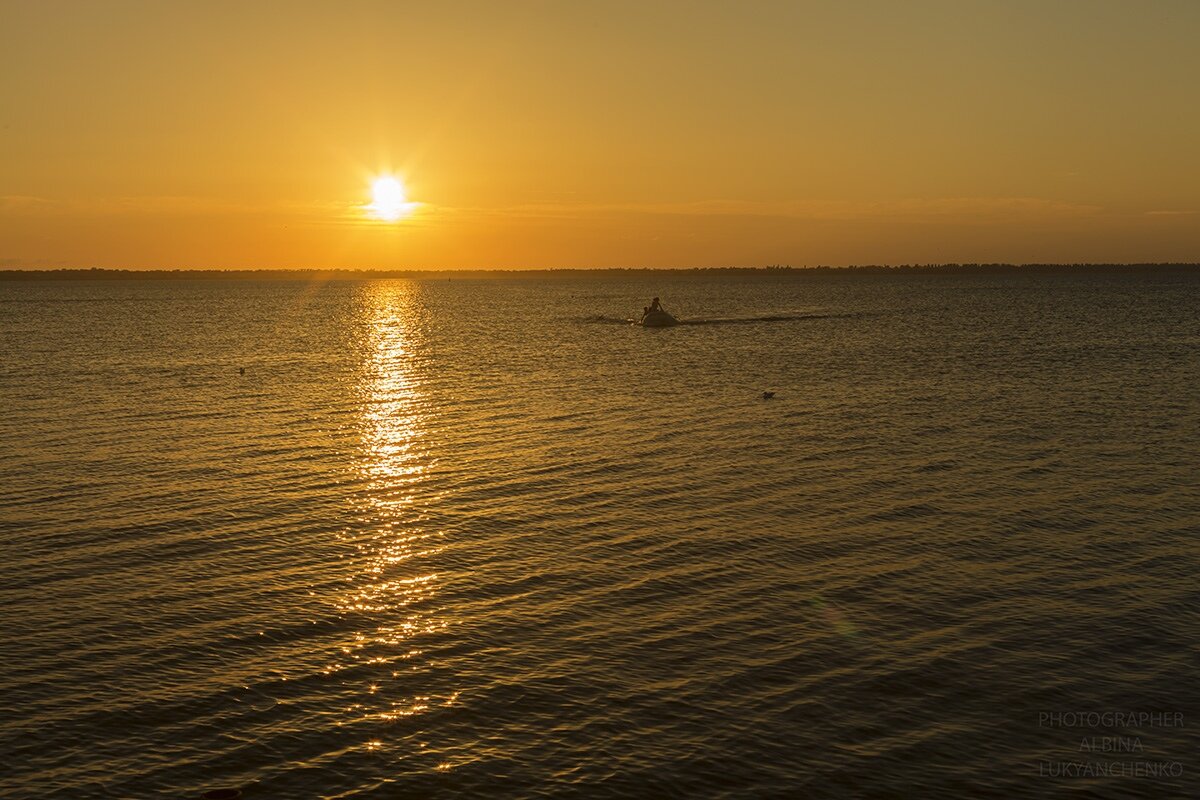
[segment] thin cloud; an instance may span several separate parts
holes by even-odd
[[[0,197],[0,212],[8,214],[37,213],[52,208],[54,204],[50,199],[42,197],[22,195],[5,195]]]
[[[500,208],[445,208],[441,210],[447,218],[551,220],[648,215],[700,217],[734,217],[806,220],[875,220],[952,222],[956,219],[969,222],[992,221],[1010,221],[1016,219],[1074,218],[1101,215],[1105,209],[1100,206],[1027,197],[981,198],[919,198],[879,202],[835,201],[792,203],[770,203],[714,200],[684,203],[638,204],[593,204],[559,203],[530,204]]]
[[[233,202],[223,199],[186,196],[112,196],[81,199],[72,198],[64,199],[11,195],[0,197],[0,210],[7,213],[52,216],[87,216],[158,215],[179,216],[246,213],[262,209],[243,203]]]

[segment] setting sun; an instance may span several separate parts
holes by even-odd
[[[414,204],[409,203],[404,185],[396,178],[392,176],[380,176],[372,182],[372,203],[366,207],[373,218],[389,222],[394,222],[410,214]]]

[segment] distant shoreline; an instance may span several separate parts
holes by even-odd
[[[1070,264],[949,264],[823,266],[802,267],[780,266],[755,267],[665,268],[614,268],[502,269],[375,270],[367,269],[158,269],[148,270],[93,268],[85,269],[0,269],[0,281],[39,280],[63,281],[82,280],[340,280],[465,278],[519,279],[559,277],[659,275],[684,276],[728,275],[767,276],[796,276],[870,274],[909,275],[964,275],[1061,274],[1200,273],[1200,263]]]

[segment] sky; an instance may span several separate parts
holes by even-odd
[[[0,268],[548,268],[893,264],[963,262],[1200,262],[1200,4],[1191,0],[922,0],[595,2],[152,0],[0,0]],[[402,205],[381,211],[371,187],[382,176],[403,184]]]

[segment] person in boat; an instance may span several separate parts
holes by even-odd
[[[642,320],[652,312],[658,311],[661,312],[663,311],[659,298],[655,297],[650,305],[643,308]]]

